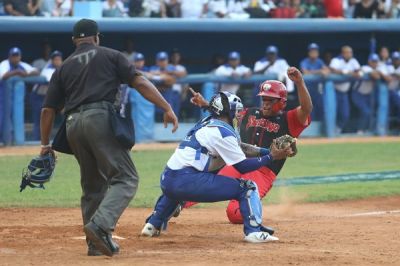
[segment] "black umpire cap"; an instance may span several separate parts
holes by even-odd
[[[75,24],[73,28],[73,37],[76,38],[83,38],[91,36],[96,36],[98,33],[99,35],[98,26],[96,22],[96,21],[88,19],[82,19],[75,23]]]

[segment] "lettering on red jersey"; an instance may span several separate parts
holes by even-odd
[[[252,115],[251,114],[248,118],[248,120],[246,126],[246,130],[250,127],[259,127],[264,129],[269,132],[273,132],[276,133],[279,131],[280,127],[280,125],[276,123],[274,123],[264,118],[257,119],[256,116]]]

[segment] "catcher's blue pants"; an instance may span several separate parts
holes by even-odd
[[[260,225],[250,224],[251,212],[256,212],[261,216],[258,212],[262,208],[257,188],[253,192],[250,200],[247,196],[249,189],[246,185],[244,180],[237,179],[207,172],[202,172],[190,167],[179,170],[172,170],[167,167],[161,176],[161,187],[163,194],[156,204],[153,214],[149,217],[148,222],[157,228],[161,228],[163,224],[168,222],[168,221],[180,202],[186,201],[201,202],[215,202],[235,199],[239,201],[240,208],[244,221],[244,233],[247,234],[260,231]]]

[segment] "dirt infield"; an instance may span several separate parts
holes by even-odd
[[[372,143],[395,142],[400,142],[400,137],[342,137],[340,138],[335,138],[331,139],[325,138],[302,138],[298,140],[299,145],[327,144],[342,143]],[[10,147],[0,147],[0,156],[29,155],[34,155],[38,154],[40,150],[39,146],[14,146]],[[142,144],[137,144],[132,151],[155,150],[160,150],[173,149],[177,147],[177,143],[146,143]]]
[[[138,237],[145,218],[152,211],[149,209],[128,209],[122,217],[115,234],[126,239],[118,240],[122,249],[121,253],[113,258],[102,257],[87,257],[85,243],[81,238],[83,234],[81,228],[80,211],[75,209],[40,208],[36,209],[0,209],[0,265],[186,265],[370,265],[399,265],[400,249],[400,197],[392,197],[330,203],[289,205],[274,205],[265,207],[265,223],[276,228],[280,241],[276,243],[260,244],[250,244],[242,242],[242,227],[228,224],[225,217],[224,209],[216,207],[185,210],[178,219],[173,219],[167,231],[161,237],[152,239]]]

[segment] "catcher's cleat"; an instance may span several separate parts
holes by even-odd
[[[177,207],[172,215],[172,216],[176,218],[177,217],[179,216],[181,212],[184,207],[183,207],[185,204],[185,202],[183,202],[179,204],[178,205]]]
[[[87,255],[90,256],[101,256],[104,254],[98,250],[93,244],[90,240],[88,243],[88,250]],[[119,253],[119,245],[115,242],[112,240],[112,236],[110,235],[109,234],[109,238],[111,241],[111,248],[114,255]]]
[[[260,231],[261,230],[263,232],[267,232],[268,234],[273,235],[274,233],[274,229],[271,227],[269,227],[261,225]]]
[[[146,224],[142,230],[141,234],[142,236],[151,237],[155,237],[160,235],[160,230],[156,228],[150,223],[146,223]]]
[[[90,222],[84,226],[84,231],[88,240],[90,240],[94,246],[96,248],[103,254],[107,256],[112,257],[114,253],[113,252],[113,243],[114,243],[110,237],[112,235],[108,234],[93,222]]]
[[[268,242],[277,241],[280,239],[278,238],[273,236],[266,232],[254,232],[245,236],[244,240],[247,242],[252,243],[264,243]]]

